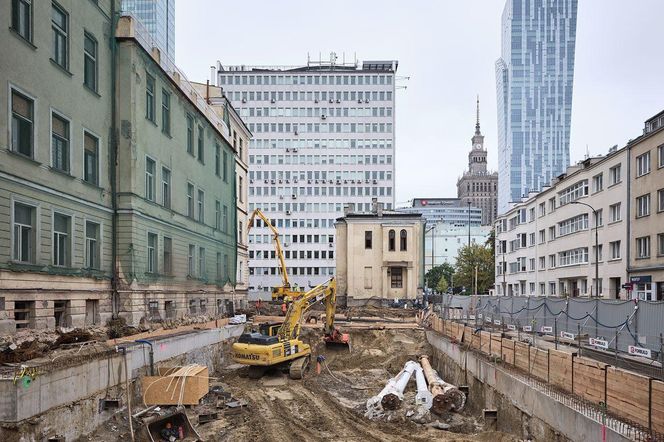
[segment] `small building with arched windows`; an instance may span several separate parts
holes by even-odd
[[[353,206],[349,205],[344,208],[344,217],[336,219],[337,251],[336,265],[338,292],[338,304],[351,306],[372,303],[378,304],[394,300],[415,299],[421,295],[424,281],[424,227],[425,221],[419,213],[407,213],[383,210],[382,204],[374,201],[371,212],[355,212]]]

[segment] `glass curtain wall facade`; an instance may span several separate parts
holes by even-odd
[[[137,17],[147,29],[156,43],[163,53],[167,54],[169,59],[175,61],[175,0],[122,0],[122,10],[130,13]]]
[[[394,134],[396,61],[365,61],[362,65],[331,62],[310,63],[301,67],[280,67],[218,66],[218,85],[222,87],[253,135],[249,148],[249,211],[259,208],[269,217],[280,233],[291,284],[304,288],[321,283],[335,274],[336,256],[335,220],[343,215],[344,205],[353,204],[356,211],[371,211],[373,197],[387,209],[394,208]],[[249,297],[269,297],[271,288],[282,284],[272,236],[261,222],[249,231]]]
[[[498,119],[499,168],[498,213],[504,213],[508,208],[510,202],[519,200],[530,191],[538,191],[553,178],[564,172],[569,163],[569,146],[577,16],[577,0],[551,0],[544,2],[534,2],[530,0],[507,0],[502,17],[502,41],[501,56],[496,63]]]

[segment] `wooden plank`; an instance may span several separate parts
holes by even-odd
[[[144,376],[141,380],[141,386],[144,396],[144,401],[146,405],[177,405],[179,402],[184,405],[195,405],[199,404],[201,398],[207,394],[209,390],[208,368],[204,366],[195,366],[191,368],[186,367],[171,369],[165,372],[171,373],[165,376]],[[179,400],[182,393],[182,401]]]
[[[501,358],[502,356],[501,350],[502,344],[502,334],[500,333],[492,333],[491,336],[491,354],[497,357]]]
[[[516,342],[515,345],[515,366],[520,369],[527,372],[529,371],[529,345],[524,343]]]
[[[531,374],[536,377],[543,380],[547,381],[548,361],[548,352],[542,350],[535,347],[531,347],[530,352],[530,366]]]
[[[481,341],[481,346],[480,351],[485,354],[489,354],[491,336],[490,332],[480,331]]]
[[[572,368],[572,354],[566,352],[550,349],[549,352],[549,382],[567,391],[571,391],[572,387],[571,383],[573,366]]]
[[[614,367],[607,367],[607,404],[608,410],[620,414],[622,413],[628,416],[633,420],[643,425],[648,425],[649,393],[649,378]]]
[[[515,342],[511,339],[503,338],[501,346],[502,355],[502,359],[507,363],[514,366],[514,359],[515,355],[514,346]]]

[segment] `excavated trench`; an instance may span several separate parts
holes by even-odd
[[[303,380],[292,380],[280,372],[267,373],[261,380],[249,380],[246,369],[231,364],[216,374],[221,386],[236,397],[246,400],[249,406],[238,413],[197,426],[197,430],[205,440],[214,441],[248,440],[257,441],[291,440],[296,441],[399,441],[404,440],[419,441],[440,440],[501,442],[519,440],[510,435],[484,430],[483,422],[475,416],[462,412],[438,416],[430,413],[418,414],[414,402],[416,390],[414,377],[408,384],[401,407],[372,419],[365,417],[366,401],[381,390],[389,378],[397,374],[408,360],[431,352],[422,329],[351,330],[352,349],[326,348],[320,341],[320,330],[304,329],[303,339],[308,340],[314,349],[313,361],[320,354],[326,356],[319,375],[314,362],[312,369]]]

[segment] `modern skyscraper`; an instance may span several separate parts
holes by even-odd
[[[362,63],[338,63],[332,53],[330,61],[308,62],[305,66],[284,67],[217,66],[218,85],[222,87],[253,135],[249,150],[249,210],[260,208],[280,231],[291,283],[305,288],[324,281],[335,274],[335,220],[343,215],[343,205],[352,204],[355,211],[371,211],[373,197],[390,209],[394,207],[394,153],[395,77],[398,61],[366,61]],[[272,287],[281,284],[280,272],[270,231],[262,225],[255,225],[249,233],[249,294],[268,296]]]
[[[569,163],[569,146],[578,0],[549,0],[545,2],[533,2],[529,0],[507,0],[502,17],[502,45],[501,56],[496,63],[496,80],[497,84],[499,167],[498,212],[503,213],[507,210],[510,202],[519,200],[531,190],[539,190],[553,178],[564,172]]]
[[[457,182],[457,195],[461,200],[464,205],[469,203],[474,207],[479,207],[482,211],[482,226],[492,225],[497,213],[497,192],[498,174],[495,172],[487,172],[487,151],[484,147],[484,137],[481,133],[480,129],[479,110],[479,96],[477,102],[477,112],[475,132],[471,140],[472,144],[471,150],[468,157],[468,169]]]
[[[175,0],[122,0],[122,10],[131,13],[138,18],[150,33],[156,44],[168,57],[171,61],[175,61]]]

